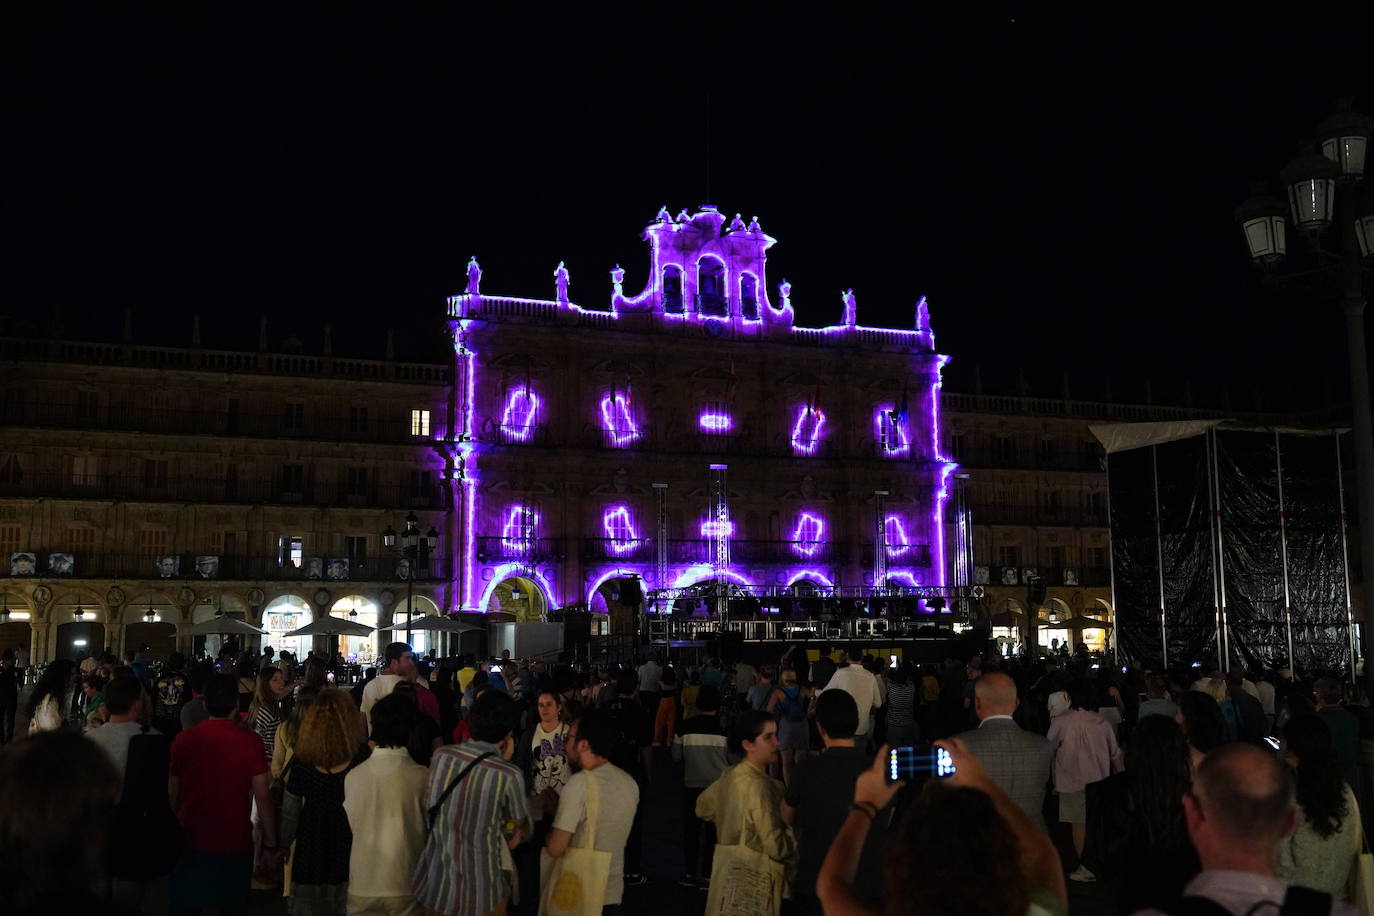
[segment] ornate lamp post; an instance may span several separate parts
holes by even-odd
[[[1374,624],[1374,488],[1374,437],[1371,430],[1371,402],[1363,317],[1366,303],[1364,284],[1374,252],[1374,205],[1365,176],[1366,156],[1374,130],[1374,119],[1353,110],[1351,99],[1341,99],[1334,114],[1319,125],[1316,143],[1306,143],[1299,155],[1279,172],[1288,200],[1287,210],[1300,239],[1315,263],[1312,268],[1281,273],[1276,269],[1288,256],[1284,205],[1260,190],[1235,211],[1253,260],[1264,271],[1266,280],[1280,281],[1316,277],[1338,281],[1346,323],[1360,527],[1360,558],[1365,581],[1365,622]],[[1352,678],[1356,663],[1352,638],[1351,652]]]
[[[432,526],[426,534],[420,534],[417,516],[412,512],[405,518],[399,548],[397,532],[389,525],[382,534],[383,545],[392,553],[404,557],[407,562],[406,567],[407,597],[406,606],[407,620],[405,632],[407,645],[411,642],[411,620],[413,616],[413,584],[418,568],[427,564],[430,553],[437,545],[438,533],[436,528]]]

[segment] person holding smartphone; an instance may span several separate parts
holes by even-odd
[[[955,770],[948,778],[931,779],[888,835],[885,874],[885,898],[902,900],[904,912],[920,916],[973,911],[1040,916],[1068,911],[1067,890],[1059,856],[1050,840],[992,780],[963,742],[953,738],[934,742],[949,754]],[[888,780],[889,747],[881,747],[872,765],[855,782],[853,803],[826,856],[817,879],[817,893],[828,916],[881,916],[882,908],[861,899],[855,881],[867,837],[878,814],[906,783]]]

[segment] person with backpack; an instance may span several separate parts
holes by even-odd
[[[109,717],[107,724],[88,733],[87,738],[102,749],[113,765],[121,790],[111,827],[114,840],[110,845],[111,900],[117,908],[139,912],[149,880],[169,874],[181,850],[181,831],[169,804],[166,791],[171,740],[159,731],[145,728],[141,722],[146,703],[143,685],[131,674],[116,676],[104,688],[104,701]]]
[[[790,786],[795,768],[809,755],[810,733],[807,717],[807,708],[812,691],[799,683],[796,672],[790,668],[784,668],[778,686],[772,689],[767,705],[767,711],[777,717],[777,722],[783,783]]]

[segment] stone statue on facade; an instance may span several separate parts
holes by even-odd
[[[470,259],[467,265],[467,283],[466,292],[470,295],[480,295],[480,283],[482,271],[478,262],[474,254]]]
[[[792,289],[792,284],[784,278],[778,285],[778,291],[780,300],[784,308],[790,305],[790,293]]]
[[[757,216],[753,216],[746,230],[752,233],[758,233],[762,231],[759,221]]]
[[[667,224],[673,222],[672,216],[665,205],[661,207],[656,216],[656,222]]]
[[[556,301],[563,303],[568,302],[568,289],[570,280],[570,276],[569,272],[565,266],[565,262],[560,261],[554,273],[555,278],[556,296]]]
[[[742,231],[746,228],[740,213],[736,213],[734,217],[730,223],[728,228],[730,232]]]
[[[857,311],[855,294],[851,287],[842,294],[843,309],[842,322],[843,326],[856,326],[856,316]]]

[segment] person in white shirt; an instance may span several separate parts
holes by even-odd
[[[360,705],[361,712],[370,726],[370,711],[376,703],[393,692],[397,683],[415,678],[416,671],[413,653],[410,646],[404,642],[393,642],[384,648],[385,667],[374,679],[367,683],[362,693]]]
[[[135,736],[143,733],[141,720],[145,705],[145,696],[140,682],[132,675],[123,675],[113,678],[103,689],[105,707],[109,717],[105,725],[87,732],[87,737],[102,748],[113,764],[122,789],[124,782],[130,742]],[[148,733],[156,735],[161,733],[151,728]]]
[[[836,689],[843,689],[854,698],[859,713],[859,728],[856,732],[856,745],[862,746],[868,734],[871,710],[879,704],[879,688],[875,676],[864,668],[862,663],[863,653],[862,649],[851,646],[847,651],[848,664],[836,672],[820,692]]]
[[[352,834],[346,912],[351,915],[376,913],[391,916],[417,916],[422,911],[414,899],[409,878],[426,840],[428,831],[424,801],[430,771],[412,760],[406,746],[411,733],[418,727],[420,713],[411,699],[392,695],[377,702],[372,709],[371,756],[345,776],[343,805]]]
[[[654,656],[650,655],[637,670],[640,701],[649,712],[651,718],[657,711],[659,703],[663,669]]]
[[[624,852],[639,801],[639,788],[634,778],[607,760],[616,745],[618,731],[614,718],[601,710],[592,710],[585,713],[570,729],[567,747],[569,760],[576,771],[563,788],[545,852],[552,859],[562,858],[569,848],[586,848],[594,833],[594,849],[612,854],[602,905],[618,908],[622,901],[624,881]]]

